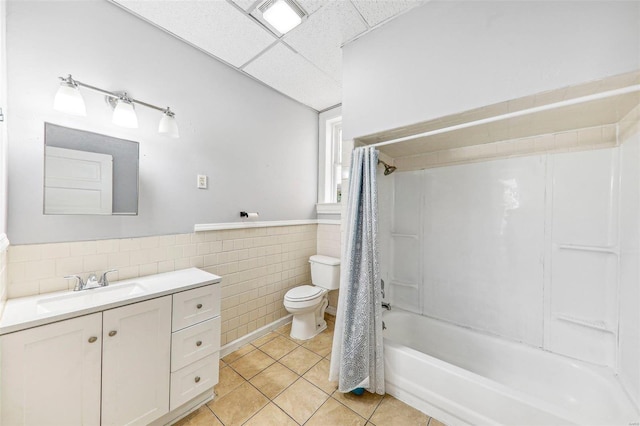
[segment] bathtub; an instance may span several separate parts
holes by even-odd
[[[385,383],[387,393],[450,425],[495,425],[545,425],[568,424],[593,425],[637,425],[640,415],[611,370],[461,327],[394,308],[384,312]]]

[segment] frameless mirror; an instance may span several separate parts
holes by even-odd
[[[86,214],[109,215],[138,215],[138,181],[139,143],[95,133],[64,127],[49,123],[45,124],[44,214]]]

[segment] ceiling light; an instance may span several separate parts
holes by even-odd
[[[128,128],[138,128],[138,123],[137,116],[135,112],[133,104],[130,98],[126,97],[126,92],[123,96],[117,99],[112,118],[112,122],[117,125]]]
[[[106,100],[113,110],[112,122],[117,125],[129,128],[138,128],[138,122],[135,110],[135,104],[140,105],[157,110],[163,113],[158,130],[160,134],[165,134],[170,137],[175,138],[179,138],[178,127],[175,118],[175,114],[169,107],[163,108],[129,97],[126,92],[111,92],[74,80],[70,75],[66,78],[60,77],[61,83],[54,101],[54,108],[60,111],[76,115],[86,115],[84,101],[78,87],[82,87],[105,95]]]
[[[164,112],[159,124],[158,133],[165,134],[170,137],[175,138],[179,138],[179,134],[178,127],[176,121],[174,117],[174,113],[167,107],[167,108]]]
[[[61,81],[60,85],[54,99],[54,109],[63,112],[74,115],[82,116],[86,116],[86,110],[83,98],[78,88],[78,85],[72,78],[70,74],[67,78],[60,77]]]
[[[305,14],[303,10],[292,0],[268,0],[259,8],[263,15],[264,20],[265,20],[278,31],[283,35],[300,24]]]

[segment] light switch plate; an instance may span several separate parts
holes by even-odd
[[[198,175],[197,178],[197,188],[202,189],[207,189],[208,185],[208,177],[205,175]]]

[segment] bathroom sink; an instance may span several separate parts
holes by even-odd
[[[38,313],[47,313],[65,311],[73,311],[91,306],[102,305],[140,294],[144,293],[147,289],[141,284],[133,281],[132,283],[120,284],[79,291],[74,291],[55,296],[38,301],[36,306]]]

